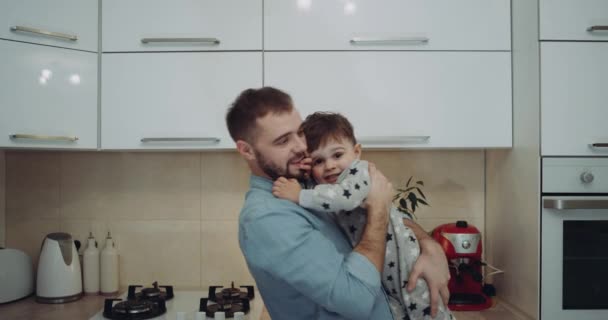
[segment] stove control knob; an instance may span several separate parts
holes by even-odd
[[[462,242],[461,246],[465,249],[469,249],[471,247],[471,243],[468,241],[466,240]]]
[[[582,173],[580,177],[581,181],[585,184],[588,184],[594,181],[594,176],[591,172],[587,171],[586,171]]]

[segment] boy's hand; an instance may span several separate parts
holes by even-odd
[[[305,179],[309,179],[310,178],[310,174],[312,167],[312,158],[308,157],[306,157],[300,162],[299,167],[300,171],[304,172],[304,177]]]
[[[296,179],[287,179],[284,177],[279,177],[274,183],[272,190],[273,195],[278,198],[289,200],[299,205],[299,196],[302,188]]]

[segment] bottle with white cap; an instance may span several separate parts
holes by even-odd
[[[101,253],[101,293],[104,295],[113,295],[118,293],[119,278],[118,267],[118,252],[115,246],[115,244],[109,231],[107,236],[105,246]]]
[[[245,314],[242,312],[235,312],[234,315],[234,320],[245,320]]]
[[[225,317],[225,312],[218,311],[214,313],[214,320],[223,320],[227,319]]]
[[[100,290],[100,252],[97,247],[97,243],[91,232],[88,238],[87,247],[83,255],[83,268],[84,286],[84,290],[85,294],[98,294]]]

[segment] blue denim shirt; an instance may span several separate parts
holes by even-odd
[[[329,215],[312,213],[290,201],[276,198],[272,194],[272,181],[264,178],[252,175],[250,179],[250,186],[239,220],[239,241],[241,249],[271,317],[276,320],[345,319],[359,319],[388,320],[392,318],[387,299],[381,286],[380,274],[367,258],[354,251],[348,240]]]

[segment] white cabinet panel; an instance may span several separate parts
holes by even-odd
[[[97,147],[97,54],[10,41],[0,40],[0,57],[3,67],[0,78],[0,147],[23,148],[56,148],[93,149]],[[60,137],[57,140],[28,139],[30,135]],[[78,137],[77,141],[68,141],[67,137]]]
[[[84,50],[96,52],[98,47],[98,0],[55,0],[51,1],[31,0],[1,0],[0,5],[0,19],[3,23],[0,29],[0,38]],[[39,32],[49,32],[52,34],[43,34]]]
[[[264,50],[461,50],[510,50],[510,0],[462,0],[458,1],[446,0],[368,0],[346,1],[341,0],[307,1],[264,0]],[[351,43],[352,39],[367,40],[393,40],[391,41],[362,41]]]
[[[608,43],[593,43],[543,42],[541,46],[541,120],[542,155],[564,155],[591,156],[608,155],[608,147],[593,148],[589,145],[599,143],[608,144],[608,91],[605,87],[605,80],[608,75],[608,65],[606,61],[608,54]]]
[[[145,51],[185,51],[230,50],[262,50],[262,0],[128,0],[104,0],[102,5],[103,19],[103,42],[102,47],[104,52]],[[141,39],[150,39],[148,43],[143,43]]]
[[[608,41],[608,1],[602,0],[540,0],[540,40],[574,40],[597,41]]]
[[[301,112],[303,117],[314,111],[336,111],[345,114],[353,124],[358,138],[362,140],[365,147],[380,148],[477,148],[512,147],[511,80],[510,53],[506,52],[271,52],[265,54],[265,84],[283,89],[292,95],[296,106]]]
[[[185,52],[181,53],[151,53],[103,54],[102,62],[102,149],[218,149],[235,148],[226,128],[225,115],[228,107],[243,89],[262,86],[262,53],[244,52],[220,53],[212,52],[198,53]],[[156,141],[156,137],[166,141]]]

